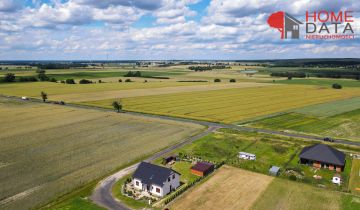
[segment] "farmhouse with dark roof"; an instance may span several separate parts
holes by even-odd
[[[335,170],[339,172],[343,171],[345,166],[345,157],[346,155],[342,152],[328,145],[322,144],[317,144],[310,146],[306,147],[301,151],[300,156],[300,163],[303,164],[307,164],[312,165],[317,168],[327,168],[330,170]]]
[[[171,169],[145,162],[141,162],[136,170],[133,175],[133,184],[136,189],[142,191],[146,191],[160,197],[162,197],[166,195],[180,186],[180,174],[175,171]]]

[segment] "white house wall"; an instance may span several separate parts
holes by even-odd
[[[170,176],[171,178],[170,182],[168,182],[167,179],[163,186],[163,191],[161,192],[163,192],[161,196],[167,195],[170,191],[170,184],[172,187],[172,189],[177,189],[180,185],[180,177],[179,175],[175,173],[175,179],[172,179],[172,175]]]
[[[133,179],[133,184],[136,189],[141,190],[142,190],[142,186],[143,188],[142,183],[139,179]],[[137,180],[139,183],[139,184],[137,187],[136,182]]]

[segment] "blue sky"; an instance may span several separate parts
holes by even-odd
[[[270,59],[331,57],[360,57],[359,44],[360,16],[358,12],[360,7],[360,2],[348,0],[339,1],[327,0],[295,0],[291,1],[275,0],[116,0],[0,0],[0,60],[35,59],[47,60],[104,59],[109,55],[109,59]],[[305,21],[305,11],[319,11],[322,10],[336,11],[345,10],[354,10],[354,21],[352,25],[355,32],[355,39],[349,40],[307,40],[303,39],[305,26],[301,25],[300,40],[280,40],[280,35],[277,30],[268,26],[267,19],[271,13],[278,11],[285,11],[299,19]]]

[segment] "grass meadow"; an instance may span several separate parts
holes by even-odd
[[[38,207],[58,197],[107,174],[119,167],[139,158],[143,157],[181,140],[200,131],[202,127],[197,125],[130,116],[125,114],[102,112],[92,110],[63,107],[58,105],[40,104],[16,101],[0,98],[0,105],[0,134],[0,209],[26,209]]]
[[[352,111],[360,108],[360,97],[356,97],[348,99],[347,99],[331,102],[320,104],[308,106],[301,108],[293,110],[293,112],[308,115],[322,117],[326,117],[338,115],[343,113]]]
[[[126,98],[122,100],[125,110],[172,116],[210,121],[229,123],[233,123],[242,120],[284,111],[305,106],[354,97],[360,95],[359,89],[350,89],[336,90],[328,88],[323,88],[312,86],[307,86],[284,85],[280,86],[276,86],[249,88],[219,90],[196,92],[168,94],[161,95]],[[95,105],[106,107],[110,107],[109,101],[99,102]]]
[[[352,167],[349,184],[349,188],[351,192],[352,193],[356,195],[360,196],[360,159],[354,159],[352,162]]]
[[[303,184],[277,178],[271,183],[267,187],[264,193],[260,196],[251,209],[254,210],[270,210],[274,209],[281,210],[301,210],[306,209],[329,210],[336,210],[341,209],[342,201],[342,197],[343,195],[338,192],[326,190]]]
[[[288,131],[305,133],[309,133],[322,136],[327,136],[339,138],[343,138],[356,141],[360,141],[360,108],[352,111],[328,117],[319,117],[296,113],[288,113],[281,115],[276,116],[254,122],[254,123],[249,124],[254,127],[271,129],[276,130],[283,130]],[[327,109],[323,111],[327,114]]]

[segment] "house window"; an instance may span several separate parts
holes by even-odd
[[[173,174],[172,178],[175,179],[175,174]]]
[[[168,179],[168,182],[170,182],[171,178],[170,176]]]
[[[294,25],[293,28],[293,30],[298,30],[299,28],[299,26],[298,25]]]
[[[139,182],[138,181],[135,182],[137,187],[138,185],[139,187]]]
[[[160,188],[156,188],[156,192],[159,193],[160,193]]]

